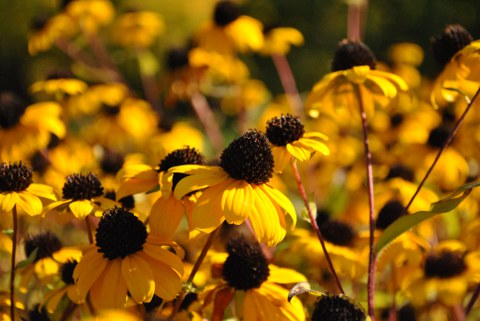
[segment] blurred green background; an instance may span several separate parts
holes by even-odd
[[[366,26],[365,41],[381,60],[386,60],[389,46],[393,43],[407,41],[419,44],[425,51],[425,60],[421,68],[422,72],[433,77],[439,70],[432,59],[429,49],[429,40],[431,36],[440,33],[447,23],[460,23],[470,31],[474,38],[478,38],[480,27],[480,3],[476,0],[377,0],[369,2]],[[259,19],[267,25],[272,24],[295,27],[305,35],[305,46],[293,49],[288,58],[297,80],[300,91],[307,91],[328,71],[330,59],[339,40],[346,37],[347,6],[346,1],[334,0],[253,0],[242,2],[242,10],[247,14]],[[42,66],[51,64],[68,67],[69,61],[61,52],[55,50],[30,57],[27,51],[27,41],[30,26],[35,15],[55,12],[59,6],[60,1],[50,0],[0,0],[0,90],[12,90],[23,94],[33,81],[44,77]],[[114,2],[119,12],[128,8],[149,9],[161,13],[166,23],[166,32],[160,39],[154,49],[155,54],[162,60],[166,49],[173,45],[183,45],[201,22],[209,18],[215,1],[211,0],[148,0],[140,1],[118,0]],[[271,61],[267,58],[256,56],[247,56],[246,60],[251,68],[252,77],[263,80],[274,93],[281,93],[281,86]]]

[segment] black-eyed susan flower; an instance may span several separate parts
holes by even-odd
[[[31,30],[28,43],[28,50],[31,55],[35,55],[40,52],[49,50],[56,41],[61,37],[70,37],[77,29],[72,18],[64,13],[61,13],[51,17],[47,16],[37,16],[32,22]]]
[[[248,16],[241,15],[240,9],[235,2],[228,0],[222,0],[217,2],[214,11],[214,16],[212,20],[205,23],[200,27],[195,36],[195,39],[199,46],[207,50],[214,51],[226,55],[232,55],[237,51],[243,52],[252,51],[257,51],[261,49],[263,45],[264,39],[262,31],[263,27],[260,21]]]
[[[82,31],[88,34],[96,33],[100,27],[106,25],[112,21],[115,11],[113,4],[108,0],[67,0],[63,2],[63,9],[66,14],[73,19]]]
[[[325,294],[320,297],[315,304],[311,319],[313,321],[332,320],[345,321],[363,321],[370,320],[361,306],[343,294],[337,295],[331,295]]]
[[[66,132],[65,124],[60,118],[61,110],[61,106],[54,102],[42,102],[33,104],[28,106],[18,97],[12,93],[8,92],[0,92],[0,140],[2,143],[0,146],[0,158],[4,161],[14,161],[20,159],[26,159],[36,151],[45,148],[48,144],[52,133],[61,138],[65,136]]]
[[[305,321],[305,313],[301,302],[296,298],[288,302],[288,290],[280,284],[296,283],[306,281],[305,277],[296,271],[271,265],[264,256],[258,243],[250,241],[242,237],[233,239],[227,245],[228,256],[223,265],[222,272],[223,282],[208,288],[200,296],[204,302],[204,307],[213,304],[212,320],[220,320],[224,317],[226,309],[231,301],[243,297],[241,309],[237,310],[235,316],[243,320],[248,321],[272,319],[282,321]]]
[[[318,152],[324,155],[329,155],[329,150],[324,142],[328,139],[324,134],[317,132],[311,132],[305,133],[304,126],[298,118],[289,114],[285,115],[282,114],[280,117],[274,117],[267,122],[266,135],[272,146],[272,151],[275,163],[275,171],[281,172],[292,158],[301,161],[305,161],[311,158],[314,152]]]
[[[299,46],[303,45],[304,41],[304,37],[300,31],[294,28],[290,27],[274,27],[272,28],[264,28],[263,32],[264,34],[264,44],[260,52],[261,54],[266,55],[286,55],[290,50],[292,45],[295,46]]]
[[[158,13],[150,11],[137,11],[133,10],[125,13],[119,16],[114,26],[113,33],[113,41],[123,46],[128,48],[141,49],[150,47],[158,35],[164,31],[164,23],[161,17]]]
[[[103,187],[97,176],[92,173],[82,174],[77,173],[67,176],[62,189],[63,195],[62,200],[52,203],[47,206],[46,211],[54,211],[67,212],[72,213],[76,218],[83,219],[89,215],[97,212],[101,213],[101,207],[105,208],[111,205],[113,206],[113,202],[106,198],[102,197],[104,193]]]
[[[444,68],[440,75],[436,79],[433,85],[431,96],[431,101],[434,107],[443,107],[458,100],[458,98],[462,98],[467,97],[471,99],[477,90],[479,86],[480,79],[476,72],[480,66],[480,41],[473,41],[472,37],[468,31],[460,25],[455,24],[453,25],[448,25],[440,35],[432,38],[432,50],[436,59]]]
[[[181,259],[169,250],[176,246],[173,242],[166,242],[148,234],[145,226],[134,214],[122,208],[113,208],[105,211],[99,223],[95,237],[95,243],[88,246],[74,271],[73,276],[78,290],[77,303],[83,303],[88,293],[94,306],[100,309],[119,309],[124,308],[127,301],[127,292],[136,303],[150,302],[154,294],[166,301],[172,300],[180,292],[182,284],[183,267]]]
[[[367,113],[371,115],[374,111],[376,106],[387,106],[390,102],[390,100],[396,97],[399,91],[406,91],[408,87],[404,80],[398,76],[387,72],[381,71],[375,69],[376,60],[374,55],[366,45],[358,41],[346,40],[342,40],[337,49],[331,67],[332,72],[323,77],[313,88],[307,100],[308,114],[314,118],[318,117],[320,111],[333,111],[340,108],[346,108],[351,111],[352,115],[358,115],[358,101],[354,87],[357,86],[360,91],[364,108]]]
[[[52,188],[46,185],[33,183],[32,178],[33,174],[31,170],[21,162],[11,164],[3,163],[0,164],[0,209],[2,213],[10,213],[15,206],[21,213],[25,213],[31,216],[38,215],[42,213],[43,206],[42,199],[54,201],[56,200],[56,196]]]
[[[248,219],[259,241],[266,243],[270,246],[278,243],[285,237],[287,225],[285,215],[290,216],[293,228],[296,222],[296,215],[294,207],[288,198],[269,184],[270,179],[273,175],[274,165],[273,155],[266,137],[262,132],[251,130],[235,140],[222,152],[219,166],[193,165],[184,165],[171,168],[164,177],[167,181],[172,181],[176,173],[187,174],[175,187],[174,194],[176,198],[181,198],[194,191],[203,190],[202,194],[197,201],[192,213],[192,227],[204,232],[213,232],[224,220],[231,224],[240,225]]]
[[[47,79],[38,81],[31,85],[30,90],[33,94],[38,93],[44,93],[55,98],[60,98],[64,95],[68,95],[70,96],[77,95],[84,92],[87,88],[87,84],[83,81],[75,78],[71,75],[67,73],[57,72],[58,73],[53,73],[48,76]]]
[[[63,263],[60,267],[57,275],[61,276],[60,277],[60,286],[57,288],[55,288],[46,293],[43,299],[43,304],[46,308],[49,313],[54,313],[57,307],[60,302],[66,295],[70,301],[74,302],[76,300],[78,292],[73,278],[73,272],[79,261],[72,259]]]

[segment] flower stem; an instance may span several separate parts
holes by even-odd
[[[198,92],[197,92],[192,95],[191,99],[191,103],[194,110],[198,118],[203,125],[206,133],[210,140],[217,154],[220,152],[223,146],[223,137],[220,128],[210,107],[205,96]]]
[[[347,33],[348,39],[359,41],[362,39],[365,28],[365,23],[366,9],[368,5],[368,0],[363,0],[361,1],[351,1],[348,5],[347,30],[348,34]]]
[[[294,115],[301,117],[303,116],[303,104],[299,93],[297,87],[295,79],[289,63],[285,55],[273,54],[272,59],[280,79],[281,83],[289,101],[293,111]]]
[[[366,163],[367,184],[369,203],[369,253],[368,276],[368,313],[372,321],[374,321],[374,297],[375,281],[376,259],[376,255],[374,245],[375,219],[375,211],[373,179],[373,169],[372,158],[369,146],[367,116],[364,107],[360,88],[358,85],[354,85],[355,91],[357,96],[361,119],[362,121],[363,139]]]
[[[438,161],[445,149],[449,146],[457,132],[461,124],[464,120],[467,114],[480,94],[480,87],[475,94],[472,99],[468,104],[460,118],[458,119],[448,137],[441,148],[439,150],[433,162],[430,167],[427,171],[419,185],[418,185],[416,190],[406,206],[405,205],[404,213],[407,213],[410,207],[423,186],[433,170]]]
[[[89,241],[90,244],[94,244],[94,242],[92,234],[92,229],[90,220],[88,214],[85,218],[85,222],[87,230],[87,233]]]
[[[211,232],[206,242],[203,247],[201,252],[194,265],[186,282],[186,286],[189,288],[192,286],[193,280],[208,252],[220,227],[219,225],[215,230]],[[176,301],[173,311],[168,320],[172,321],[179,310],[183,301],[188,293],[188,289],[187,290],[183,289],[179,297]]]
[[[311,224],[313,229],[316,233],[317,237],[319,240],[324,254],[331,274],[333,276],[340,293],[344,294],[345,293],[342,286],[339,278],[334,268],[333,264],[326,248],[324,239],[322,234],[319,228],[314,215],[313,216],[312,210],[308,201],[305,189],[301,180],[300,174],[294,158],[292,156],[291,161],[292,169],[294,174],[298,189],[303,200],[308,213]]]
[[[67,306],[63,312],[59,320],[60,321],[64,321],[68,320],[71,315],[72,315],[76,308],[77,307],[76,304],[71,301],[70,300]]]
[[[15,279],[15,267],[16,255],[17,241],[18,225],[18,221],[16,205],[14,205],[12,209],[13,226],[12,245],[11,269],[10,274],[10,317],[12,321],[15,320],[15,285],[14,287]]]
[[[480,282],[475,289],[475,290],[465,308],[465,316],[468,316],[477,300],[480,295]]]

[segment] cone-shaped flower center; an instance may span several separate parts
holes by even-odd
[[[64,283],[68,285],[70,285],[74,284],[73,273],[74,270],[78,263],[76,260],[72,260],[67,262],[62,265],[60,270],[61,274],[61,278]]]
[[[12,93],[8,92],[0,92],[0,128],[7,129],[16,126],[19,122],[21,117],[24,113],[27,107],[25,103],[17,96]]]
[[[245,291],[251,289],[260,287],[263,282],[269,277],[269,270],[268,263],[262,252],[259,244],[247,241],[244,237],[239,237],[241,238],[231,240],[227,245],[228,256],[224,264],[222,273],[224,278],[230,286],[236,289]]]
[[[280,117],[275,117],[271,119],[267,122],[266,135],[269,141],[273,144],[277,146],[284,146],[288,144],[298,140],[303,137],[304,132],[305,134],[304,126],[297,117],[296,117],[289,114],[285,115],[281,115]]]
[[[0,192],[20,192],[25,190],[29,187],[32,182],[32,172],[29,168],[22,164],[22,161],[17,163],[10,164],[2,163],[0,165]]]
[[[101,184],[96,175],[90,173],[86,174],[73,174],[67,177],[64,185],[62,189],[63,193],[63,198],[66,199],[81,200],[90,199],[94,197],[101,196],[103,193],[103,188]]]
[[[47,257],[51,257],[55,252],[59,251],[62,247],[62,243],[54,234],[49,232],[45,232],[35,236],[30,236],[26,238],[24,246],[26,256],[28,257],[32,254],[35,249],[38,249],[34,262]]]
[[[118,201],[121,205],[121,207],[128,209],[133,209],[135,206],[135,200],[133,196],[134,195],[128,195],[118,200]],[[115,191],[111,190],[107,190],[109,191],[105,192],[104,197],[111,200],[116,201],[116,195]]]
[[[467,267],[462,254],[445,250],[438,253],[433,253],[427,256],[424,267],[424,272],[426,277],[429,278],[437,277],[440,278],[448,278],[456,276],[461,274]]]
[[[334,71],[346,70],[356,66],[366,65],[370,66],[370,69],[375,69],[376,59],[373,53],[364,43],[357,41],[352,40],[344,39],[339,44],[336,50],[331,66],[331,70]]]
[[[32,321],[50,321],[47,311],[45,307],[41,307],[40,304],[38,304],[31,308],[31,310],[28,310],[27,315],[28,313],[28,318],[27,320]],[[22,318],[22,320],[25,320],[25,319]]]
[[[324,211],[318,211],[316,219],[318,226],[325,240],[333,244],[341,246],[348,246],[352,245],[355,239],[356,234],[350,225],[340,221],[336,219],[332,219],[329,214]]]
[[[391,200],[384,205],[379,212],[377,219],[375,223],[377,229],[384,230],[395,221],[404,214],[404,206],[400,201],[396,200]]]
[[[336,321],[362,321],[366,320],[366,316],[364,311],[349,300],[343,296],[337,295],[325,295],[320,298],[316,303],[312,316],[311,320],[314,321],[335,320]]]
[[[145,226],[134,214],[123,208],[113,208],[105,211],[102,218],[99,223],[96,233],[96,244],[99,249],[98,251],[103,254],[105,258],[112,260],[118,258],[124,258],[127,256],[143,249],[143,245],[147,238],[147,231]]]
[[[445,143],[447,140],[450,134],[450,129],[447,127],[449,126],[441,125],[440,126],[435,128],[430,132],[427,144],[431,147],[436,148],[442,148]]]
[[[105,149],[104,152],[103,156],[101,160],[100,165],[103,171],[106,173],[114,175],[123,167],[124,162],[124,158],[123,154],[120,153],[110,149]]]
[[[240,10],[238,6],[234,2],[226,0],[227,1],[222,1],[218,2],[215,8],[214,13],[214,18],[215,24],[222,27],[227,25],[231,23],[237,19],[240,15]]]
[[[175,150],[167,155],[160,163],[158,171],[161,172],[165,172],[172,167],[182,165],[192,164],[193,165],[201,165],[205,164],[205,160],[203,155],[199,151],[194,148],[191,148],[187,146],[187,147],[180,149]],[[172,191],[176,186],[180,180],[189,175],[178,173],[174,173],[173,178]]]
[[[473,39],[469,32],[465,28],[458,24],[454,24],[452,25],[448,25],[440,35],[431,38],[431,45],[433,54],[438,63],[442,66],[446,65],[455,54],[466,46],[471,43]]]
[[[264,134],[256,130],[251,130],[240,137],[236,139],[223,151],[221,156],[220,165],[233,179],[244,180],[251,184],[262,184],[268,182],[273,174],[274,162],[273,155],[266,137]]]
[[[387,180],[399,177],[407,181],[413,182],[414,178],[414,174],[412,170],[404,165],[399,164],[391,167],[389,172],[386,178]]]

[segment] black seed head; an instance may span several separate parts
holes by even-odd
[[[163,302],[162,298],[154,294],[151,301],[147,303],[144,302],[143,305],[144,306],[147,313],[152,311],[160,306]]]
[[[379,229],[384,230],[401,216],[405,215],[404,210],[404,206],[400,201],[396,200],[391,200],[384,205],[379,212],[377,218],[375,222],[376,228]]]
[[[445,279],[459,275],[466,270],[467,266],[464,260],[463,254],[461,253],[444,250],[438,253],[432,253],[428,255],[425,262],[424,269],[425,277],[430,278],[436,277]]]
[[[67,177],[64,185],[62,189],[64,199],[83,200],[88,200],[103,194],[103,188],[99,180],[96,175],[92,173],[86,174],[73,174]]]
[[[104,153],[102,158],[100,162],[100,165],[102,169],[105,173],[114,175],[123,167],[124,161],[124,156],[123,154],[110,149],[104,149]]]
[[[298,140],[303,137],[304,132],[305,134],[304,126],[301,122],[298,117],[295,117],[289,114],[285,115],[281,115],[280,117],[275,117],[271,119],[267,122],[266,135],[269,141],[273,144],[277,146],[284,146],[288,144]]]
[[[26,103],[22,99],[16,95],[10,92],[0,92],[0,128],[4,129],[8,129],[16,126],[19,122],[21,117],[24,113],[27,107]]]
[[[319,228],[325,240],[333,244],[340,246],[348,246],[352,245],[355,240],[356,234],[352,227],[348,224],[335,219],[329,218],[328,214],[322,213],[318,213],[316,220]]]
[[[73,274],[74,270],[78,263],[76,260],[70,260],[72,261],[68,261],[61,266],[60,270],[61,274],[61,278],[64,283],[68,285],[72,285],[75,283],[73,278]]]
[[[397,320],[400,321],[417,321],[415,310],[415,308],[410,304],[406,304],[399,309],[397,313]]]
[[[324,295],[316,302],[312,316],[311,321],[328,321],[332,320],[339,321],[365,321],[366,317],[365,313],[362,309],[358,307],[348,299],[340,295]]]
[[[168,51],[166,59],[166,65],[168,69],[168,70],[172,71],[177,70],[189,65],[189,59],[188,52],[189,52],[187,48],[173,48]]]
[[[180,310],[187,310],[190,305],[198,299],[198,294],[193,292],[189,292],[185,297],[185,298],[182,302],[181,307],[180,305]]]
[[[357,41],[352,40],[344,39],[339,44],[336,50],[333,60],[331,64],[331,69],[333,72],[342,70],[346,70],[356,66],[366,65],[370,66],[370,69],[375,69],[376,62],[376,58],[371,50],[364,43]]]
[[[227,283],[233,288],[245,291],[251,289],[260,287],[263,282],[269,277],[269,271],[268,262],[263,254],[259,244],[247,241],[244,237],[241,237],[236,239],[232,239],[227,245],[228,256],[224,264],[222,274]]]
[[[113,105],[102,104],[101,111],[104,115],[108,116],[113,117],[119,114],[120,112],[120,105]]]
[[[43,175],[50,165],[51,164],[49,160],[45,154],[39,151],[36,151],[30,158],[29,164],[30,162],[33,171]]]
[[[28,317],[27,321],[50,321],[47,311],[45,307],[40,307],[39,303],[32,308],[32,309],[27,311]],[[23,317],[22,319],[21,317],[22,321],[26,321]]]
[[[147,231],[144,225],[134,214],[123,208],[115,208],[106,210],[103,214],[103,216],[99,223],[96,233],[96,244],[98,248],[98,252],[103,254],[104,257],[110,260],[118,258],[124,258],[127,256],[143,249],[143,245],[147,238]]]
[[[215,23],[219,26],[226,26],[236,20],[240,15],[240,9],[237,4],[232,1],[224,0],[218,2],[215,8],[214,13],[214,19]]]
[[[262,184],[268,182],[273,175],[274,162],[272,153],[266,136],[262,133],[256,130],[249,130],[247,133],[236,139],[223,151],[221,156],[220,165],[233,179],[244,180],[251,184]]]
[[[390,121],[392,128],[396,128],[400,125],[401,125],[404,120],[404,115],[400,113],[396,113],[391,116]]]
[[[48,257],[52,257],[53,253],[59,251],[62,247],[62,243],[54,234],[49,232],[45,232],[38,235],[32,236],[31,235],[26,238],[24,246],[26,256],[28,257],[32,254],[35,249],[38,249],[34,262],[36,262],[41,259]]]
[[[187,147],[181,149],[177,149],[170,153],[163,159],[159,165],[158,172],[165,172],[169,169],[175,166],[191,164],[192,165],[204,165],[205,161],[204,157],[199,151],[194,148]],[[180,173],[174,173],[173,180],[172,191],[176,186],[180,180],[188,175]]]
[[[29,187],[32,182],[32,178],[33,174],[31,170],[21,162],[11,164],[1,163],[0,166],[0,192],[20,192],[25,190]]]
[[[449,126],[441,125],[440,126],[435,128],[430,132],[429,137],[427,143],[430,147],[437,148],[442,148],[445,143],[447,140],[450,134],[450,130]]]
[[[124,197],[117,201],[121,204],[122,209],[123,208],[128,209],[133,209],[135,206],[135,200],[132,194]],[[111,190],[107,190],[109,191],[105,192],[104,197],[111,200],[116,201],[116,195],[115,191]]]
[[[399,164],[391,167],[386,179],[387,180],[399,177],[407,181],[413,182],[414,180],[414,172],[409,168],[403,165]]]
[[[465,28],[458,24],[453,24],[447,26],[440,35],[432,37],[430,41],[433,54],[438,63],[442,66],[446,65],[456,53],[472,42],[473,38],[470,34]]]

